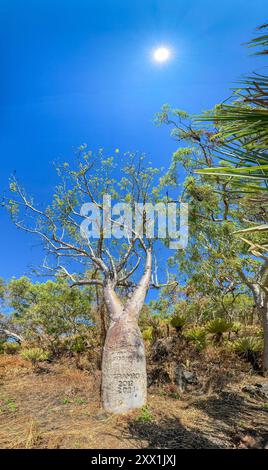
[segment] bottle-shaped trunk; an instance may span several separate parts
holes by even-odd
[[[112,322],[108,330],[103,352],[102,369],[102,402],[105,410],[115,413],[122,413],[137,408],[141,408],[146,402],[147,379],[146,378],[146,360],[143,339],[136,319],[131,319],[126,312],[116,321]]]
[[[113,282],[108,279],[104,288],[104,297],[110,320],[110,324],[107,333],[103,351],[102,368],[102,403],[105,410],[115,413],[123,413],[133,409],[140,408],[146,404],[147,383],[146,370],[146,359],[143,339],[138,324],[138,320],[149,286],[151,274],[152,260],[151,249],[147,249],[147,253],[145,266],[143,275],[132,294],[124,304],[120,300],[115,291]]]

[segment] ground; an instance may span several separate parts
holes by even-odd
[[[268,442],[268,405],[263,399],[253,398],[242,391],[243,385],[256,383],[264,380],[254,374],[248,374],[242,382],[231,381],[218,391],[209,388],[205,393],[195,389],[179,394],[172,389],[159,386],[149,387],[148,405],[145,409],[121,416],[110,415],[101,410],[99,397],[100,373],[80,370],[66,360],[51,364],[35,371],[29,363],[16,356],[1,355],[0,360],[0,448],[96,448],[101,449],[138,448],[230,448],[265,447]]]

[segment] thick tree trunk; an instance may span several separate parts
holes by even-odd
[[[265,301],[262,308],[262,319],[263,323],[264,341],[263,362],[263,372],[265,376],[268,376],[268,299],[265,299]]]
[[[264,376],[268,376],[268,296],[259,286],[255,286],[255,302],[262,322],[264,338],[263,362],[263,366],[262,368]]]
[[[142,407],[146,402],[147,385],[146,368],[146,360],[143,339],[139,328],[136,319],[132,319],[128,312],[124,312],[120,319],[112,323],[108,330],[103,352],[102,371],[102,402],[105,410],[116,413],[123,413],[129,410]]]
[[[268,289],[268,260],[265,260],[264,264],[261,267],[255,283],[249,280],[243,271],[239,269],[238,273],[243,281],[249,288],[252,292],[257,312],[262,322],[263,327],[264,339],[263,364],[263,374],[268,377]]]
[[[105,410],[116,413],[123,413],[130,410],[142,407],[146,402],[147,379],[146,374],[146,360],[143,339],[138,324],[138,319],[149,287],[151,274],[152,260],[151,250],[148,248],[144,273],[130,298],[129,298],[125,304],[121,302],[114,289],[114,281],[108,279],[104,287],[104,298],[109,316],[110,320],[110,324],[108,329],[103,351],[102,368],[102,403]]]

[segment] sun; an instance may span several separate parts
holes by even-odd
[[[165,62],[170,58],[171,54],[171,52],[169,48],[165,47],[160,47],[156,49],[155,49],[153,53],[153,57],[155,61],[160,62]]]

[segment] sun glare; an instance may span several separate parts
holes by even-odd
[[[160,62],[165,62],[169,59],[171,54],[170,50],[166,47],[160,47],[156,49],[155,49],[153,53],[153,57],[155,61]]]

